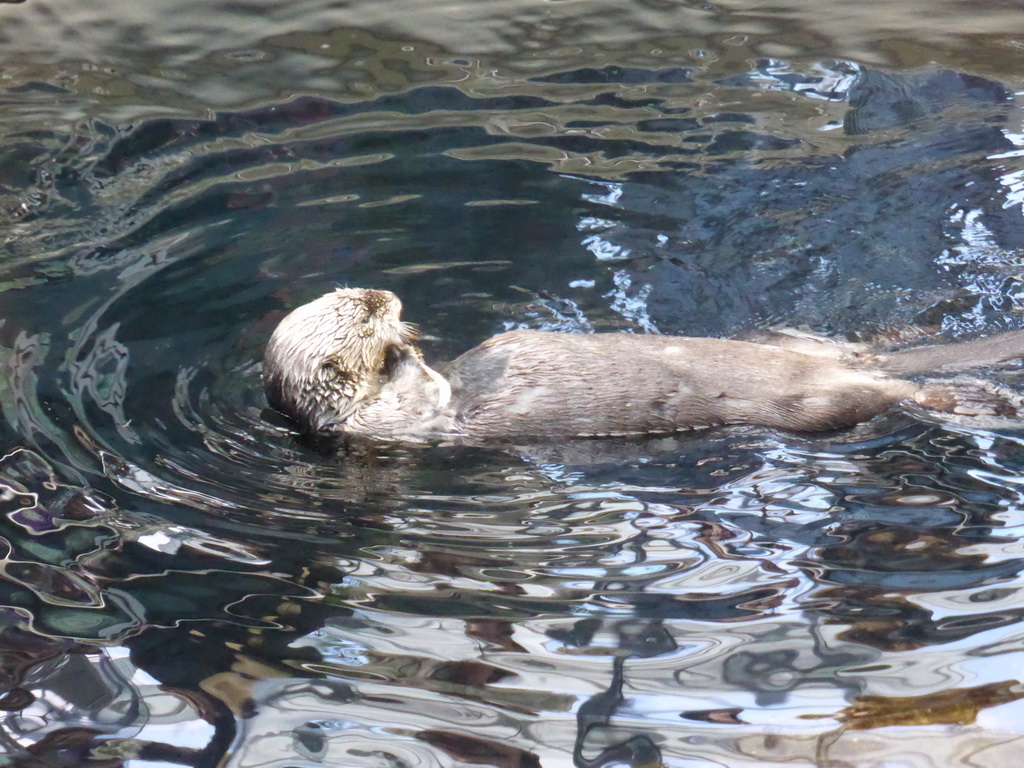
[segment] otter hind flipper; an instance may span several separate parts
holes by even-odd
[[[985,380],[970,378],[955,378],[941,384],[929,384],[921,388],[913,398],[916,403],[930,410],[961,417],[985,419],[1019,419],[1024,413],[1024,397],[1008,388]]]

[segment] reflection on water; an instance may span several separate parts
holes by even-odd
[[[895,411],[847,433],[809,437],[738,428],[630,443],[603,441],[488,449],[354,446],[337,455],[305,443],[265,404],[259,375],[263,344],[284,313],[338,283],[386,288],[399,293],[431,359],[447,359],[495,332],[511,328],[728,335],[779,324],[900,344],[1021,327],[1022,179],[1019,18],[996,4],[827,5],[669,4],[477,3],[473,5],[284,3],[278,8],[182,3],[174,15],[115,0],[80,7],[57,1],[0,7],[8,65],[0,73],[0,216],[5,224],[0,376],[0,744],[15,765],[534,766],[1011,765],[1021,749],[1023,455],[1020,425],[933,421],[925,414]],[[1019,390],[1019,366],[979,374]]]

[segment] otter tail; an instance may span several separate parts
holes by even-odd
[[[1024,329],[999,334],[989,337],[965,342],[918,347],[874,356],[872,366],[897,375],[950,372],[985,366],[991,366],[1024,359]]]

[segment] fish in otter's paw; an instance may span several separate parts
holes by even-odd
[[[959,397],[955,386],[919,384],[898,376],[955,370],[1024,358],[1024,331],[1015,331],[976,341],[873,354],[861,347],[783,333],[765,335],[757,342],[735,340],[613,333],[579,334],[521,330],[498,334],[436,371],[427,365],[415,343],[418,333],[400,319],[401,301],[387,290],[339,289],[296,309],[281,321],[267,345],[263,376],[270,405],[294,419],[310,435],[347,435],[399,442],[442,441],[471,444],[579,437],[656,435],[719,425],[756,425],[795,431],[825,431],[853,426],[905,401],[948,413],[990,412],[1000,416],[1016,415],[1015,408],[997,397]]]

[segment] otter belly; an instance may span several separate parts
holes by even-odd
[[[444,372],[453,386],[454,432],[471,440],[658,434],[729,424],[750,424],[800,431],[839,429],[865,420],[914,395],[918,387],[905,381],[880,377],[845,366],[842,360],[776,347],[732,340],[610,334],[581,335],[528,331],[516,331],[496,336],[453,361]]]

